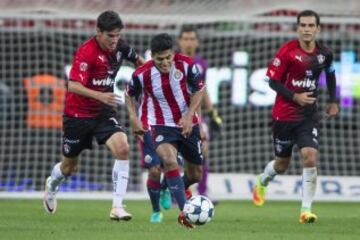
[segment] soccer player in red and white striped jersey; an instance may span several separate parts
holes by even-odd
[[[199,182],[202,174],[202,162],[203,158],[202,153],[199,126],[199,119],[196,113],[197,108],[199,107],[203,96],[204,88],[204,81],[200,77],[200,73],[197,67],[190,58],[178,53],[175,54],[173,48],[173,40],[168,34],[162,33],[157,35],[152,39],[151,44],[152,60],[147,62],[142,66],[136,69],[131,80],[128,85],[126,96],[126,103],[129,113],[133,132],[141,137],[147,130],[143,123],[149,122],[154,145],[156,152],[161,159],[164,166],[165,175],[169,189],[177,201],[179,209],[182,211],[185,203],[185,189],[194,183]],[[177,156],[179,151],[187,162],[185,169],[186,182],[181,178],[177,159]],[[185,220],[183,213],[181,212],[178,219],[179,223],[193,229],[193,226]],[[141,116],[137,117],[135,98],[141,97]],[[141,121],[146,117],[150,121]]]

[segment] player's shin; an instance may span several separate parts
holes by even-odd
[[[150,199],[152,206],[152,211],[155,212],[160,212],[160,182],[153,180],[149,178],[147,181],[147,189]]]
[[[123,204],[122,203],[124,196],[125,196],[128,183],[129,173],[129,160],[120,160],[116,159],[114,164],[112,173],[113,187],[113,207],[117,208],[121,208]]]
[[[170,191],[176,200],[177,203],[180,210],[182,211],[183,208],[186,200],[185,193],[185,189],[183,180],[180,175],[179,169],[176,169],[165,172],[165,176],[167,181],[168,187]]]
[[[316,189],[317,177],[317,171],[316,167],[313,167],[309,168],[305,168],[303,169],[302,182],[302,206],[301,211],[304,212],[311,212],[311,207],[315,193]]]
[[[277,173],[274,168],[275,160],[271,160],[266,166],[263,173],[260,176],[260,181],[263,186],[267,186],[270,181],[274,179],[277,174]]]
[[[54,166],[54,167],[51,173],[51,175],[50,179],[47,183],[49,191],[54,192],[56,192],[58,187],[66,178],[61,171],[60,167],[61,165],[61,161]]]

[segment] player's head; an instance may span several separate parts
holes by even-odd
[[[304,10],[297,15],[297,31],[299,35],[299,40],[304,42],[307,43],[315,41],[316,35],[320,30],[320,19],[319,15],[315,12],[311,10]]]
[[[166,33],[162,33],[157,35],[152,38],[150,46],[151,50],[151,55],[156,67],[162,72],[167,74],[170,70],[174,56],[173,44],[174,45],[172,37],[168,34]]]
[[[180,50],[180,52],[186,55],[191,57],[195,54],[197,49],[199,45],[198,35],[196,29],[193,27],[189,25],[184,25],[181,30],[178,37],[178,42],[177,40]]]
[[[107,51],[114,51],[118,42],[120,38],[120,33],[123,27],[123,25],[122,21],[117,13],[113,11],[108,10],[103,12],[98,16],[97,21],[97,40],[101,47],[102,48]]]

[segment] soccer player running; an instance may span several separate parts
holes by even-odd
[[[318,81],[320,73],[324,71],[326,75],[326,79],[329,96],[329,102],[326,110],[329,117],[337,115],[339,111],[336,96],[336,81],[334,69],[332,62],[333,58],[332,51],[328,48],[316,41],[316,35],[320,30],[320,19],[317,13],[311,10],[306,10],[299,13],[297,17],[297,25],[298,39],[287,42],[279,49],[274,59],[267,70],[267,77],[271,88],[277,92],[276,99],[272,114],[273,120],[273,139],[276,158],[267,164],[262,174],[257,177],[255,187],[253,190],[253,201],[255,205],[260,206],[264,205],[266,187],[271,180],[278,174],[284,173],[288,167],[291,160],[292,149],[295,144],[298,146],[303,166],[302,181],[302,202],[299,223],[311,223],[317,221],[317,216],[313,213],[311,209],[316,187],[317,173],[316,162],[318,154],[318,133],[320,116],[317,108],[318,86]]]
[[[126,104],[128,109],[133,132],[141,138],[147,131],[138,117],[136,113],[136,99],[142,94],[142,106],[145,106],[151,125],[151,132],[154,145],[157,154],[160,158],[164,167],[164,174],[167,181],[167,185],[175,199],[181,212],[178,218],[179,223],[189,228],[193,228],[193,225],[187,222],[182,212],[186,199],[184,190],[193,184],[200,181],[202,172],[202,155],[199,125],[199,120],[196,111],[200,105],[203,96],[204,88],[204,83],[200,76],[199,70],[193,63],[192,59],[183,55],[174,52],[173,48],[174,43],[170,35],[163,33],[155,36],[151,41],[151,47],[152,60],[147,62],[142,66],[136,69],[131,80],[128,85],[126,95]],[[181,178],[177,157],[179,151],[186,161],[184,178]]]
[[[130,220],[133,216],[125,210],[122,203],[127,188],[129,175],[129,147],[126,134],[116,118],[114,108],[121,101],[121,97],[114,94],[113,89],[116,75],[124,59],[131,61],[138,67],[145,61],[120,37],[123,24],[118,14],[112,11],[105,11],[98,16],[97,21],[96,35],[90,38],[79,47],[75,55],[70,73],[65,103],[63,123],[63,160],[54,166],[50,176],[46,180],[44,197],[43,202],[45,210],[50,213],[55,213],[57,206],[56,194],[60,183],[75,172],[78,167],[79,156],[83,149],[92,149],[92,139],[95,138],[99,144],[106,144],[115,158],[112,174],[113,184],[113,203],[110,215],[111,220]]]
[[[198,185],[198,194],[207,196],[208,162],[208,143],[209,137],[215,138],[220,132],[222,123],[222,120],[218,114],[216,109],[211,102],[209,95],[205,88],[201,103],[202,107],[198,112],[201,113],[201,109],[203,111],[204,115],[208,116],[209,121],[207,121],[206,117],[201,117],[200,131],[201,135],[203,156],[204,156],[203,163],[203,173],[202,178]],[[207,61],[200,56],[196,52],[199,46],[199,41],[198,34],[195,28],[186,24],[181,30],[178,37],[178,43],[181,53],[193,59],[194,64],[196,64],[200,72],[200,77],[204,82],[206,79],[206,73],[208,66]]]

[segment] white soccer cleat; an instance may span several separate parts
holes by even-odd
[[[124,208],[120,207],[113,207],[110,213],[110,219],[113,220],[118,220],[116,221],[122,220],[127,221],[131,220],[132,216],[130,213],[126,212]]]
[[[43,201],[43,204],[45,211],[51,214],[53,214],[56,212],[57,206],[57,202],[56,195],[57,191],[52,192],[51,190],[50,192],[48,185],[51,177],[49,176],[46,180],[45,185],[45,189]]]

